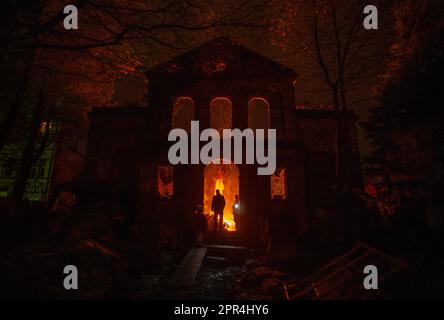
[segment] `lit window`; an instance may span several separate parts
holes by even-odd
[[[160,197],[165,198],[171,198],[173,195],[173,167],[168,165],[162,165],[158,167],[158,190]]]
[[[261,98],[252,98],[248,103],[248,127],[252,129],[270,129],[270,108],[268,103],[265,99]]]
[[[282,200],[286,199],[287,194],[286,193],[286,172],[284,168],[280,168],[275,171],[275,172],[271,177],[271,196],[273,200]]]
[[[194,120],[195,108],[195,104],[193,100],[189,97],[180,97],[176,99],[173,107],[172,120],[172,128],[180,128],[184,129],[189,133],[191,129],[191,121]]]
[[[211,127],[218,130],[222,136],[223,129],[232,129],[232,104],[228,98],[218,97],[213,100],[210,105],[210,117]]]

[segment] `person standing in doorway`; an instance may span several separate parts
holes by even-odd
[[[214,213],[214,218],[213,216],[214,222],[214,230],[218,230],[218,226],[219,226],[219,230],[223,231],[223,213],[226,203],[224,196],[220,193],[220,190],[216,190],[216,194],[212,199],[211,209]],[[219,218],[219,224],[218,221],[218,216]]]
[[[236,231],[239,231],[240,229],[240,223],[241,209],[240,204],[239,195],[235,195],[235,200],[232,208],[233,210],[233,214],[235,225]]]

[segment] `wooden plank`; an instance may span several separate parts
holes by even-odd
[[[381,255],[382,256],[386,257],[388,260],[392,260],[397,262],[398,264],[407,269],[410,269],[410,265],[404,261],[400,259],[381,251],[362,242],[358,241],[357,240],[357,244]]]
[[[304,278],[298,280],[297,279],[295,283],[290,280],[287,284],[287,288],[290,289],[299,285],[307,281],[311,283],[315,278],[320,277],[322,273],[327,272],[329,268],[333,268],[336,265],[341,263],[350,256],[354,254],[360,249],[362,249],[362,245],[357,245],[352,248],[352,249],[337,257],[329,263]]]
[[[381,281],[398,272],[402,269],[409,267],[406,263],[381,251],[374,248],[363,243],[358,242],[356,247],[339,257],[335,259],[322,268],[305,277],[301,280],[294,283],[285,283],[284,286],[285,295],[287,300],[298,299],[310,299],[313,291],[317,294],[313,299],[340,299],[358,297],[362,291],[361,266],[367,262],[377,265],[386,264],[390,268],[387,272],[382,271],[379,279]],[[297,293],[292,295],[292,291]],[[356,248],[363,249],[358,251]]]
[[[313,281],[311,285],[306,288],[306,289],[291,297],[291,299],[297,299],[303,296],[308,292],[311,290],[315,290],[317,297],[321,296],[320,292],[317,288],[321,286],[321,284],[328,281],[332,279],[337,275],[345,271],[359,261],[369,256],[372,252],[368,251],[338,268],[328,274],[319,280],[315,281]]]
[[[169,280],[166,286],[173,287],[183,287],[191,285],[194,280],[197,273],[201,265],[207,250],[206,248],[196,248],[190,250],[185,257],[175,272]]]
[[[359,256],[353,260],[344,265],[339,268],[335,269],[335,270],[319,280],[313,283],[313,286],[318,286],[323,283],[331,279],[341,272],[345,271],[349,268],[351,267],[358,262],[367,257],[371,254],[371,252],[367,252],[360,256]]]
[[[336,282],[336,284],[330,284],[330,286],[327,290],[323,292],[320,298],[324,299],[328,299],[328,297],[332,292],[336,291],[341,288],[339,287],[344,287],[348,286],[349,282],[356,280],[359,286],[359,289],[362,289],[362,269],[354,270],[352,265],[350,269],[351,270],[344,270],[348,272],[349,272],[350,277],[342,282]],[[380,257],[375,257],[377,262],[373,261],[372,263],[378,265],[378,263],[383,261],[383,257],[378,256]],[[347,288],[349,292],[352,289],[348,288]],[[381,278],[380,281],[378,282],[381,282]]]

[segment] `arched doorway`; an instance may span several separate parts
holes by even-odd
[[[211,163],[207,165],[204,171],[204,212],[207,216],[210,231],[214,230],[213,225],[213,213],[211,210],[211,203],[217,189],[220,190],[222,194],[225,198],[226,204],[224,212],[224,226],[227,231],[236,231],[233,214],[233,206],[235,199],[235,194],[239,195],[239,170],[236,164],[232,163],[226,164],[222,164],[222,158],[220,161],[221,164]],[[225,160],[224,162],[229,162]]]

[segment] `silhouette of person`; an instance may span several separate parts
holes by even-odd
[[[239,195],[235,195],[235,199],[232,209],[233,207],[233,215],[235,223],[236,231],[239,231],[240,229],[240,217],[241,211],[240,204]]]
[[[194,225],[195,239],[198,244],[198,245],[202,246],[203,244],[203,238],[207,231],[207,220],[204,214],[203,213],[203,209],[202,205],[197,205],[196,208],[194,218]]]
[[[223,230],[223,212],[226,204],[224,196],[220,194],[220,190],[216,190],[216,194],[212,199],[211,209],[214,213],[214,218],[213,216],[214,222],[214,229],[217,230],[219,225],[219,230]],[[219,218],[219,224],[218,221],[218,216]]]

